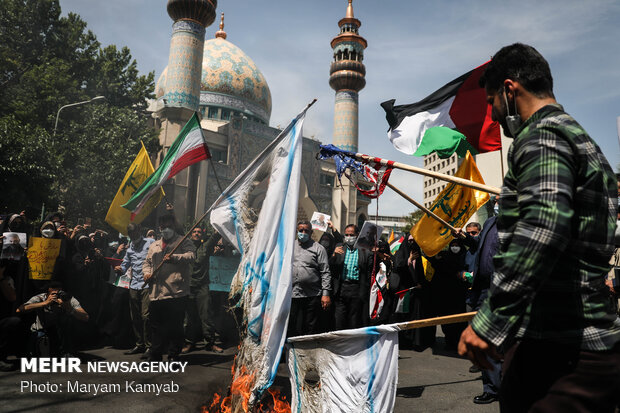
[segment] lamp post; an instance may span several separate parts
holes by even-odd
[[[93,98],[92,99],[75,103],[65,105],[59,108],[56,118],[55,123],[53,135],[55,136],[60,113],[62,109],[73,106],[76,106],[90,103],[98,100],[105,99],[105,96],[97,96]]]

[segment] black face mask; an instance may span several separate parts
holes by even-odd
[[[24,232],[25,225],[24,223],[20,221],[16,222],[14,221],[9,224],[9,228],[11,231],[12,232],[20,232],[20,233]]]

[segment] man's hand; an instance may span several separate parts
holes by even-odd
[[[53,302],[58,302],[57,297],[57,293],[53,292],[55,293],[48,294],[46,299],[43,303],[44,306],[48,306],[49,305]]]
[[[172,262],[174,260],[172,256],[172,254],[166,254],[163,258],[163,262]]]
[[[340,247],[336,247],[334,251],[334,254],[344,254],[344,247],[342,246],[338,246]]]
[[[114,270],[115,272],[120,274],[121,272],[122,274],[122,270],[121,266],[117,266],[113,268],[115,269]]]
[[[501,357],[497,352],[494,347],[478,336],[471,326],[468,326],[462,333],[458,346],[458,353],[462,356],[467,356],[474,364],[482,369],[491,370],[494,368],[487,359],[487,355],[497,360],[501,359]]]
[[[72,312],[73,309],[69,301],[64,301],[61,299],[57,299],[57,301],[60,306],[64,311],[64,312],[68,314]]]
[[[148,273],[144,273],[143,276],[144,281],[147,282],[152,278],[152,274]]]
[[[124,251],[126,250],[127,246],[127,244],[120,244],[117,249],[116,253],[119,255]]]
[[[331,304],[331,300],[330,296],[322,296],[321,299],[321,305],[323,310],[327,310]]]
[[[458,239],[459,238],[465,238],[466,236],[463,232],[462,228],[455,228],[455,229],[451,231],[453,237]]]
[[[611,293],[615,295],[616,293],[615,289],[613,285],[613,281],[609,279],[608,279],[604,281],[606,282],[605,283],[609,289]]]

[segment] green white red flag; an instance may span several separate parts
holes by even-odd
[[[212,158],[205,141],[197,114],[193,115],[183,128],[166,154],[163,160],[155,172],[146,179],[133,195],[122,207],[128,209],[132,212],[131,217],[132,221],[146,204],[150,197],[156,193],[167,180],[173,177],[182,170],[199,161]]]

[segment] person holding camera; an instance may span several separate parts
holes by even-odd
[[[50,351],[52,355],[62,355],[71,354],[73,350],[73,342],[72,325],[74,319],[80,321],[84,322],[88,321],[89,317],[87,313],[81,306],[77,299],[70,294],[62,290],[62,284],[58,282],[52,282],[48,285],[47,292],[36,295],[31,298],[17,309],[17,313],[24,313],[35,311],[37,315],[35,322],[31,327],[31,331],[36,332],[41,332],[49,337],[50,345]]]

